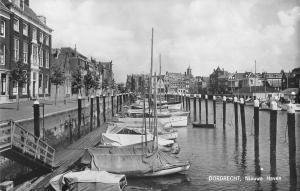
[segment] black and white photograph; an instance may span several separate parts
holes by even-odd
[[[266,191],[300,191],[300,0],[0,0],[0,191],[217,191]]]

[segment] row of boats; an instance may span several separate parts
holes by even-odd
[[[190,161],[182,161],[177,155],[180,151],[180,147],[176,140],[178,136],[177,127],[186,127],[188,123],[188,118],[189,112],[181,111],[181,103],[177,102],[172,103],[162,102],[154,107],[149,107],[149,102],[145,98],[144,100],[138,99],[136,102],[129,106],[124,107],[121,113],[116,116],[112,122],[108,123],[106,132],[102,134],[100,143],[94,147],[86,149],[82,157],[75,164],[76,169],[54,177],[50,182],[52,189],[59,191],[66,187],[70,190],[123,190],[126,186],[126,177],[148,177],[163,176],[181,172],[190,169]]]

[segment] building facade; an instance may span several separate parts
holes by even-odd
[[[9,47],[5,49],[9,52],[8,61],[10,73],[8,73],[9,77],[8,82],[8,91],[9,99],[15,99],[18,94],[22,98],[27,98],[36,99],[40,97],[45,97],[50,95],[50,85],[49,78],[50,74],[51,52],[51,39],[52,29],[46,25],[46,18],[43,16],[39,16],[29,7],[29,0],[2,0],[3,5],[9,10],[10,14],[9,21],[6,25],[9,29],[7,29],[9,36]],[[19,86],[17,82],[11,77],[11,71],[15,69],[21,62],[25,64],[24,72],[26,72],[27,78],[27,82],[23,86]]]
[[[4,103],[9,102],[9,86],[10,66],[10,55],[8,50],[10,50],[10,12],[8,8],[0,1],[0,82],[1,80],[0,87],[0,103]]]

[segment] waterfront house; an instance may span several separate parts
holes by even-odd
[[[0,87],[0,103],[5,103],[10,102],[9,97],[9,85],[10,65],[10,52],[7,50],[10,50],[10,12],[8,8],[0,1],[0,82],[1,80]]]
[[[6,85],[8,85],[8,94],[10,100],[15,99],[18,94],[20,94],[20,98],[28,98],[35,99],[41,97],[48,97],[50,94],[50,85],[49,81],[51,57],[50,58],[52,39],[51,35],[53,30],[46,25],[46,17],[37,15],[30,7],[29,0],[2,0],[2,2],[9,11],[11,16],[6,21],[6,27],[10,28],[6,31],[8,35],[10,45],[5,48],[11,54],[7,58],[9,69],[12,70],[15,68],[17,63],[22,62],[26,65],[25,73],[26,71],[29,81],[21,87],[10,77]]]

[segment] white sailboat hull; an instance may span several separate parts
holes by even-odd
[[[165,169],[158,171],[144,174],[144,176],[148,177],[163,176],[172,174],[182,172],[188,170],[190,168],[190,164],[187,164],[187,165],[179,167],[172,168],[168,169]]]

